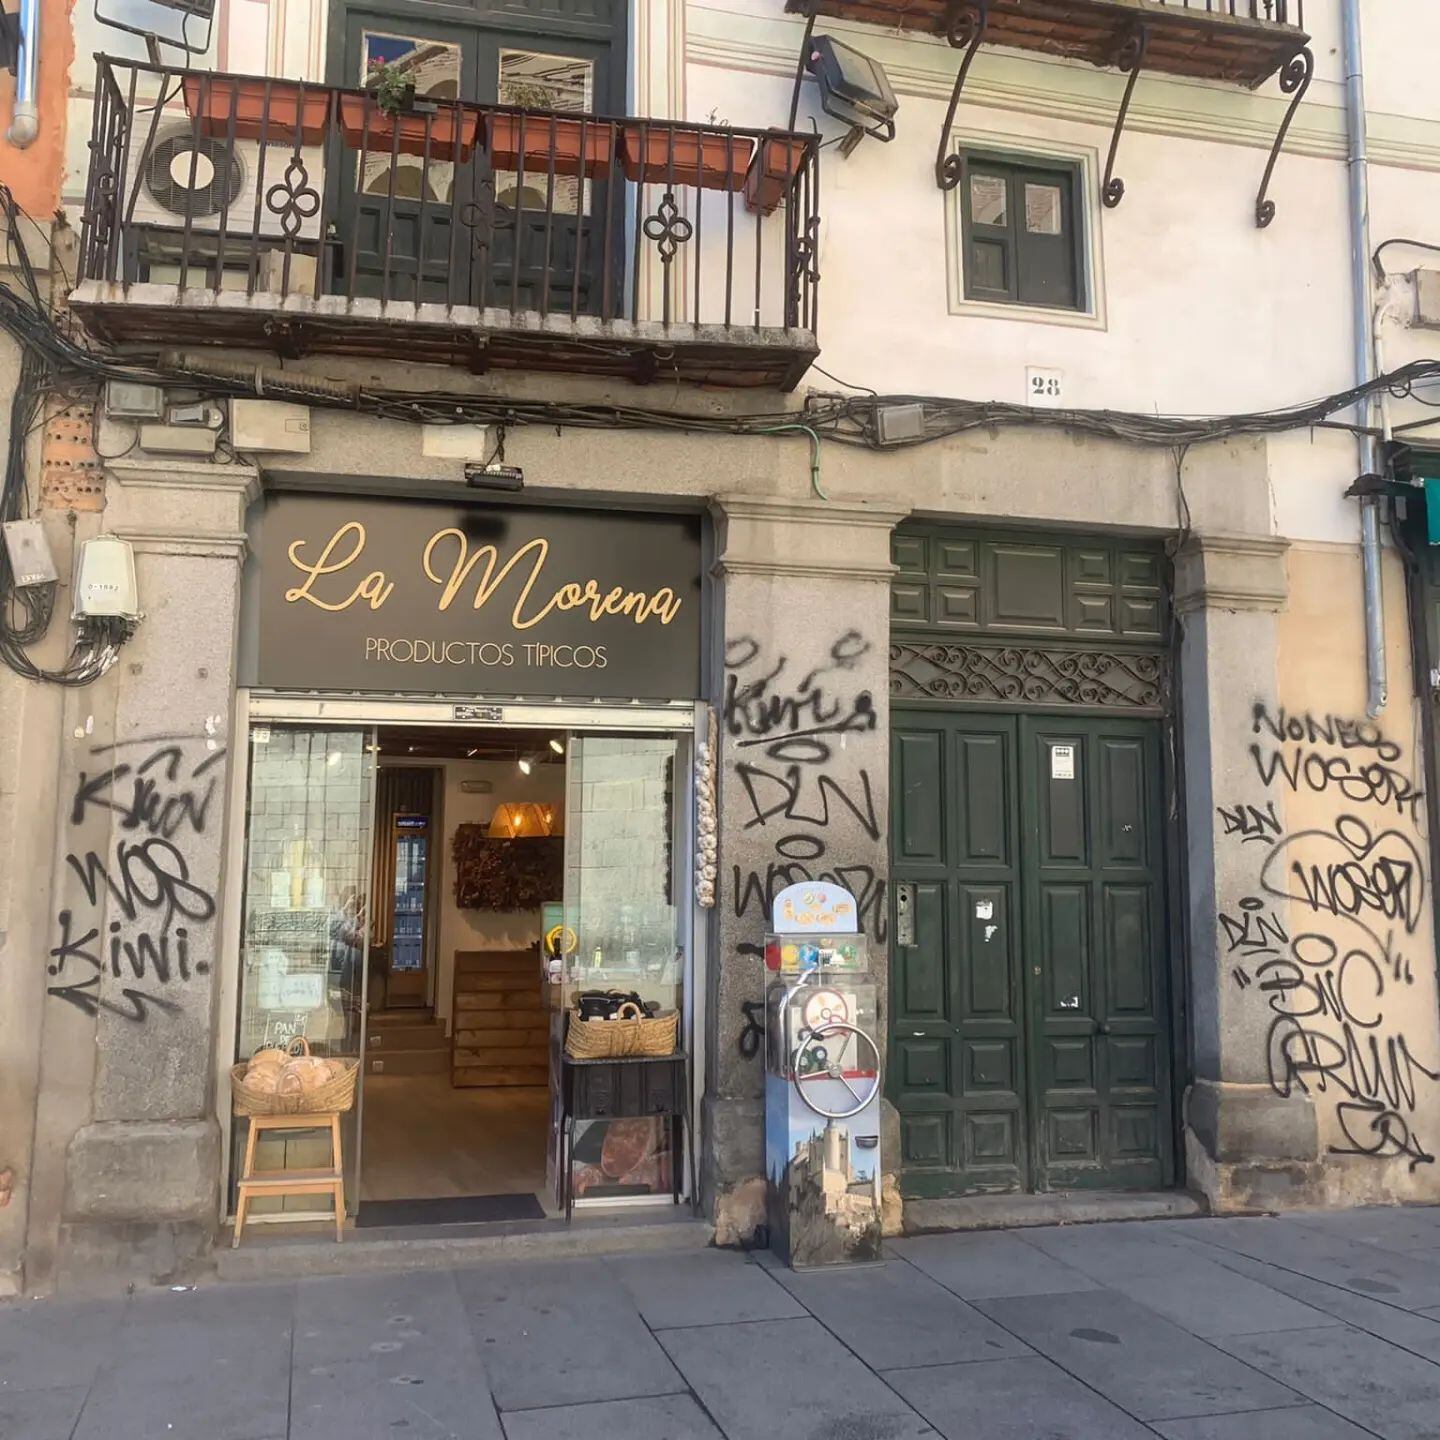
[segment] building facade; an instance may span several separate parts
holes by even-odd
[[[1431,889],[1431,571],[1424,533],[1432,215],[1440,186],[1440,117],[1422,66],[1440,26],[1422,1],[991,0],[989,5],[608,0],[460,5],[222,0],[185,65],[77,11],[69,72],[54,224],[43,183],[15,196],[53,238],[41,268],[93,360],[64,372],[22,474],[63,576],[88,537],[128,541],[143,616],[97,679],[67,687],[0,671],[0,973],[1,1271],[17,1289],[111,1274],[161,1278],[201,1262],[235,1210],[230,1067],[297,1028],[322,1052],[358,1056],[378,1116],[376,991],[433,1019],[448,1068],[545,1086],[544,1016],[473,1024],[487,992],[491,956],[560,938],[567,987],[637,955],[635,989],[680,1011],[688,1058],[680,1138],[596,1141],[592,1199],[685,1189],[724,1243],[750,1242],[765,1218],[759,1020],[769,899],[794,880],[830,878],[853,892],[881,986],[886,1224],[928,1224],[957,1196],[1190,1189],[1219,1212],[1436,1200],[1440,1034]],[[401,963],[394,839],[412,819],[458,898],[467,824],[490,830],[500,803],[566,811],[557,911],[511,899],[453,912],[436,882],[421,964]],[[347,904],[389,960],[381,971],[335,947]],[[60,608],[26,653],[57,669],[74,638]],[[55,114],[70,42],[43,52],[41,101]],[[385,800],[385,775],[425,772],[428,798]],[[404,92],[392,111],[360,87],[377,69]],[[371,1138],[367,1129],[350,1198],[365,1201]],[[545,1159],[565,1167],[551,1096]],[[306,925],[319,987],[295,957]]]

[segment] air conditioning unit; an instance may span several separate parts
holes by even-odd
[[[188,257],[186,285],[210,287],[219,253],[218,235],[226,233],[221,288],[245,288],[252,255],[252,237],[259,234],[261,288],[280,290],[281,268],[265,255],[282,256],[288,230],[296,243],[291,256],[290,290],[308,292],[313,285],[315,242],[319,236],[320,198],[324,190],[323,146],[302,146],[297,154],[292,142],[264,145],[257,141],[204,135],[179,111],[173,121],[162,116],[151,136],[148,122],[137,114],[123,195],[118,200],[120,220],[127,233],[127,271],[134,280],[179,284],[182,254]]]

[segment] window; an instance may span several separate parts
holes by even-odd
[[[966,153],[960,199],[964,249],[963,256],[964,296],[970,300],[1084,311],[1084,243],[1079,222],[1079,166],[1061,163],[1002,160],[976,153]]]

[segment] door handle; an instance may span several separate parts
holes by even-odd
[[[915,907],[917,886],[912,882],[900,882],[895,885],[896,907],[896,942],[898,946],[905,947],[915,946],[916,941],[916,924]]]
[[[1106,1022],[1102,1021],[1095,1021],[1095,1033],[1102,1036],[1111,1034],[1110,1025]]]

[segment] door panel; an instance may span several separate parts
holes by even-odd
[[[893,931],[890,1097],[901,1114],[902,1193],[915,1197],[1017,1188],[1134,1187],[1168,1184],[1174,1171],[1168,1111],[1169,1043],[1164,966],[1158,725],[1144,721],[896,712],[892,712],[892,881],[910,896],[913,937]]]
[[[1158,726],[1150,721],[1025,717],[1019,719],[1022,805],[1027,834],[1036,836],[1033,864],[1026,855],[1025,887],[1032,928],[1029,1023],[1032,1040],[1029,1101],[1037,1117],[1032,1163],[1039,1189],[1158,1187],[1168,1183],[1173,1169],[1168,1118],[1168,1023],[1164,996],[1163,915]]]
[[[907,1195],[953,1194],[956,1174],[963,1171],[971,1189],[1012,1189],[1025,1183],[1025,1129],[1018,1086],[1021,1070],[1019,985],[1016,973],[1017,861],[1016,731],[1013,718],[896,716],[892,755],[895,834],[893,861],[895,879],[911,887],[914,943],[903,943],[897,930],[893,956],[891,1097],[900,1112],[903,1175]]]

